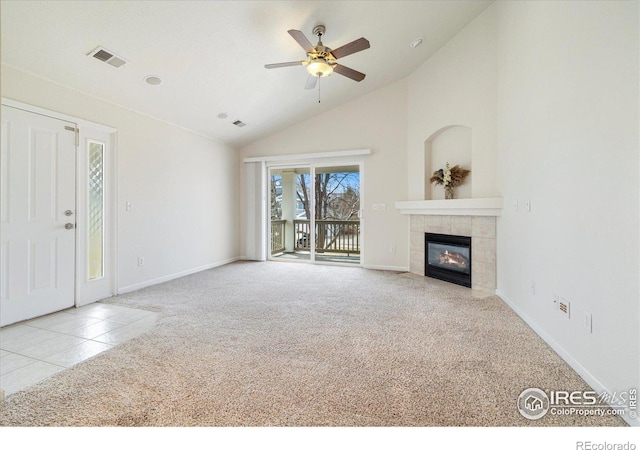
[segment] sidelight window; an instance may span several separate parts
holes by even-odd
[[[104,176],[104,162],[105,144],[100,142],[93,141],[89,141],[89,152],[88,201],[88,225],[87,229],[88,251],[88,275],[89,281],[104,277],[104,253],[105,231]]]

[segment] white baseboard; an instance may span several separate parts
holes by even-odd
[[[235,262],[236,261],[240,260],[240,257],[235,257],[229,259],[209,264],[191,269],[149,280],[120,288],[117,289],[117,295],[124,294],[136,291],[146,287],[152,286],[179,278],[196,273]]]
[[[539,336],[573,369],[577,372],[596,393],[610,393],[614,391],[606,386],[567,351],[535,322],[529,318],[525,313],[512,302],[508,298],[505,294],[496,289],[496,295],[499,297]],[[630,418],[627,413],[619,416],[631,426],[640,426],[640,418]],[[620,409],[614,405],[609,405],[614,409]]]
[[[361,267],[366,268],[364,269],[379,270],[390,271],[403,272],[407,272],[409,271],[409,267],[401,266],[394,266],[374,265],[362,265]]]
[[[403,272],[409,272],[409,266],[395,266],[373,265],[361,265],[359,266],[365,269],[378,270],[388,271]],[[351,263],[337,264],[323,263],[323,265],[332,265],[350,267],[354,267],[355,265]],[[258,260],[243,256],[239,257],[240,260],[255,261],[265,261],[263,260]],[[293,260],[282,260],[285,262],[302,263],[306,263],[309,261],[298,261],[291,259]]]

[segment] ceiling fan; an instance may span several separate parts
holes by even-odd
[[[305,66],[309,75],[305,87],[307,89],[313,89],[316,85],[318,78],[330,76],[334,72],[358,82],[362,81],[366,75],[343,65],[337,63],[337,60],[344,57],[363,50],[370,48],[370,44],[368,40],[364,38],[360,38],[354,41],[344,45],[334,50],[326,46],[322,43],[321,39],[325,32],[325,28],[322,24],[313,28],[313,34],[318,37],[318,44],[314,47],[300,30],[288,30],[288,32],[298,43],[305,50],[308,59],[305,60],[271,64],[266,64],[265,68],[270,69],[284,67],[301,65]]]

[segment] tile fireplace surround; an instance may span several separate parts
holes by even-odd
[[[396,202],[396,208],[403,214],[410,215],[410,272],[416,274],[424,276],[425,272],[425,232],[464,236],[470,236],[472,240],[472,289],[495,292],[496,286],[496,217],[501,214],[502,206],[502,198],[487,198],[485,199],[467,199],[408,201]]]

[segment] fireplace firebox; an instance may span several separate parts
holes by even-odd
[[[425,233],[425,276],[434,278],[453,283],[471,288],[471,237],[429,233]]]

